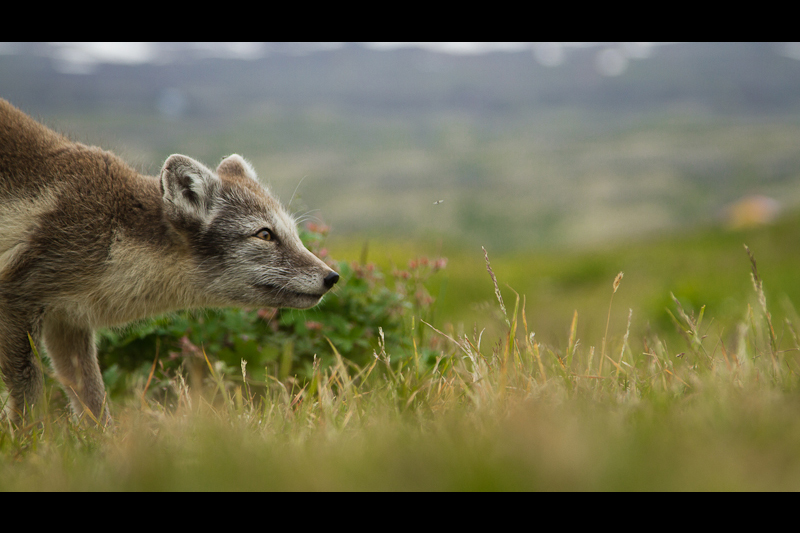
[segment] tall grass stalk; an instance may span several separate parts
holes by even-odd
[[[611,311],[613,302],[613,297],[616,293],[623,277],[623,272],[619,272],[615,278],[612,287],[613,289],[611,297],[609,301],[609,305],[605,330],[602,341],[601,352],[598,374],[602,374],[603,365],[606,357],[605,352],[606,348],[606,344],[610,322]]]

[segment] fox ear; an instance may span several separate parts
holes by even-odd
[[[219,165],[217,169],[217,174],[224,179],[227,177],[233,178],[237,177],[245,177],[258,183],[258,179],[253,168],[244,158],[237,154],[232,154],[223,160]]]
[[[173,154],[165,162],[160,175],[162,196],[165,202],[169,203],[180,211],[201,220],[206,220],[214,204],[218,189],[221,183],[218,177],[209,169],[195,160],[184,155]]]

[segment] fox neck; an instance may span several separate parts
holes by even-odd
[[[184,308],[207,307],[220,304],[204,294],[201,273],[186,241],[164,218],[157,183],[153,178],[145,178],[150,186],[140,189],[132,202],[136,205],[125,209],[125,220],[109,220],[110,230],[108,252],[101,275],[79,292],[62,295],[55,304],[55,308],[61,308],[77,322],[93,328],[112,326]]]

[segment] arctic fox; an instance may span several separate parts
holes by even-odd
[[[7,412],[18,421],[42,395],[43,374],[29,342],[44,347],[77,415],[87,409],[105,424],[109,419],[104,404],[105,393],[96,353],[94,334],[95,328],[122,324],[156,314],[184,308],[246,306],[308,308],[317,304],[340,276],[302,245],[293,218],[257,179],[252,166],[237,154],[225,158],[214,172],[190,157],[175,154],[166,159],[158,178],[141,175],[111,152],[74,142],[35,121],[0,98],[0,368],[8,391]]]

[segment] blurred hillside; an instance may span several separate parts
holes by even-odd
[[[286,202],[299,184],[293,210],[312,213],[334,227],[334,235],[450,242],[506,250],[540,247],[594,246],[702,224],[722,223],[741,197],[766,197],[777,213],[800,206],[800,63],[795,46],[772,43],[689,43],[636,48],[616,44],[456,55],[418,48],[378,49],[357,45],[321,47],[297,43],[265,44],[243,59],[165,44],[151,44],[151,61],[120,63],[70,63],[64,48],[40,43],[5,46],[0,57],[0,96],[79,141],[110,147],[143,171],[154,174],[168,155],[180,151],[212,165],[233,151],[246,156]]]

